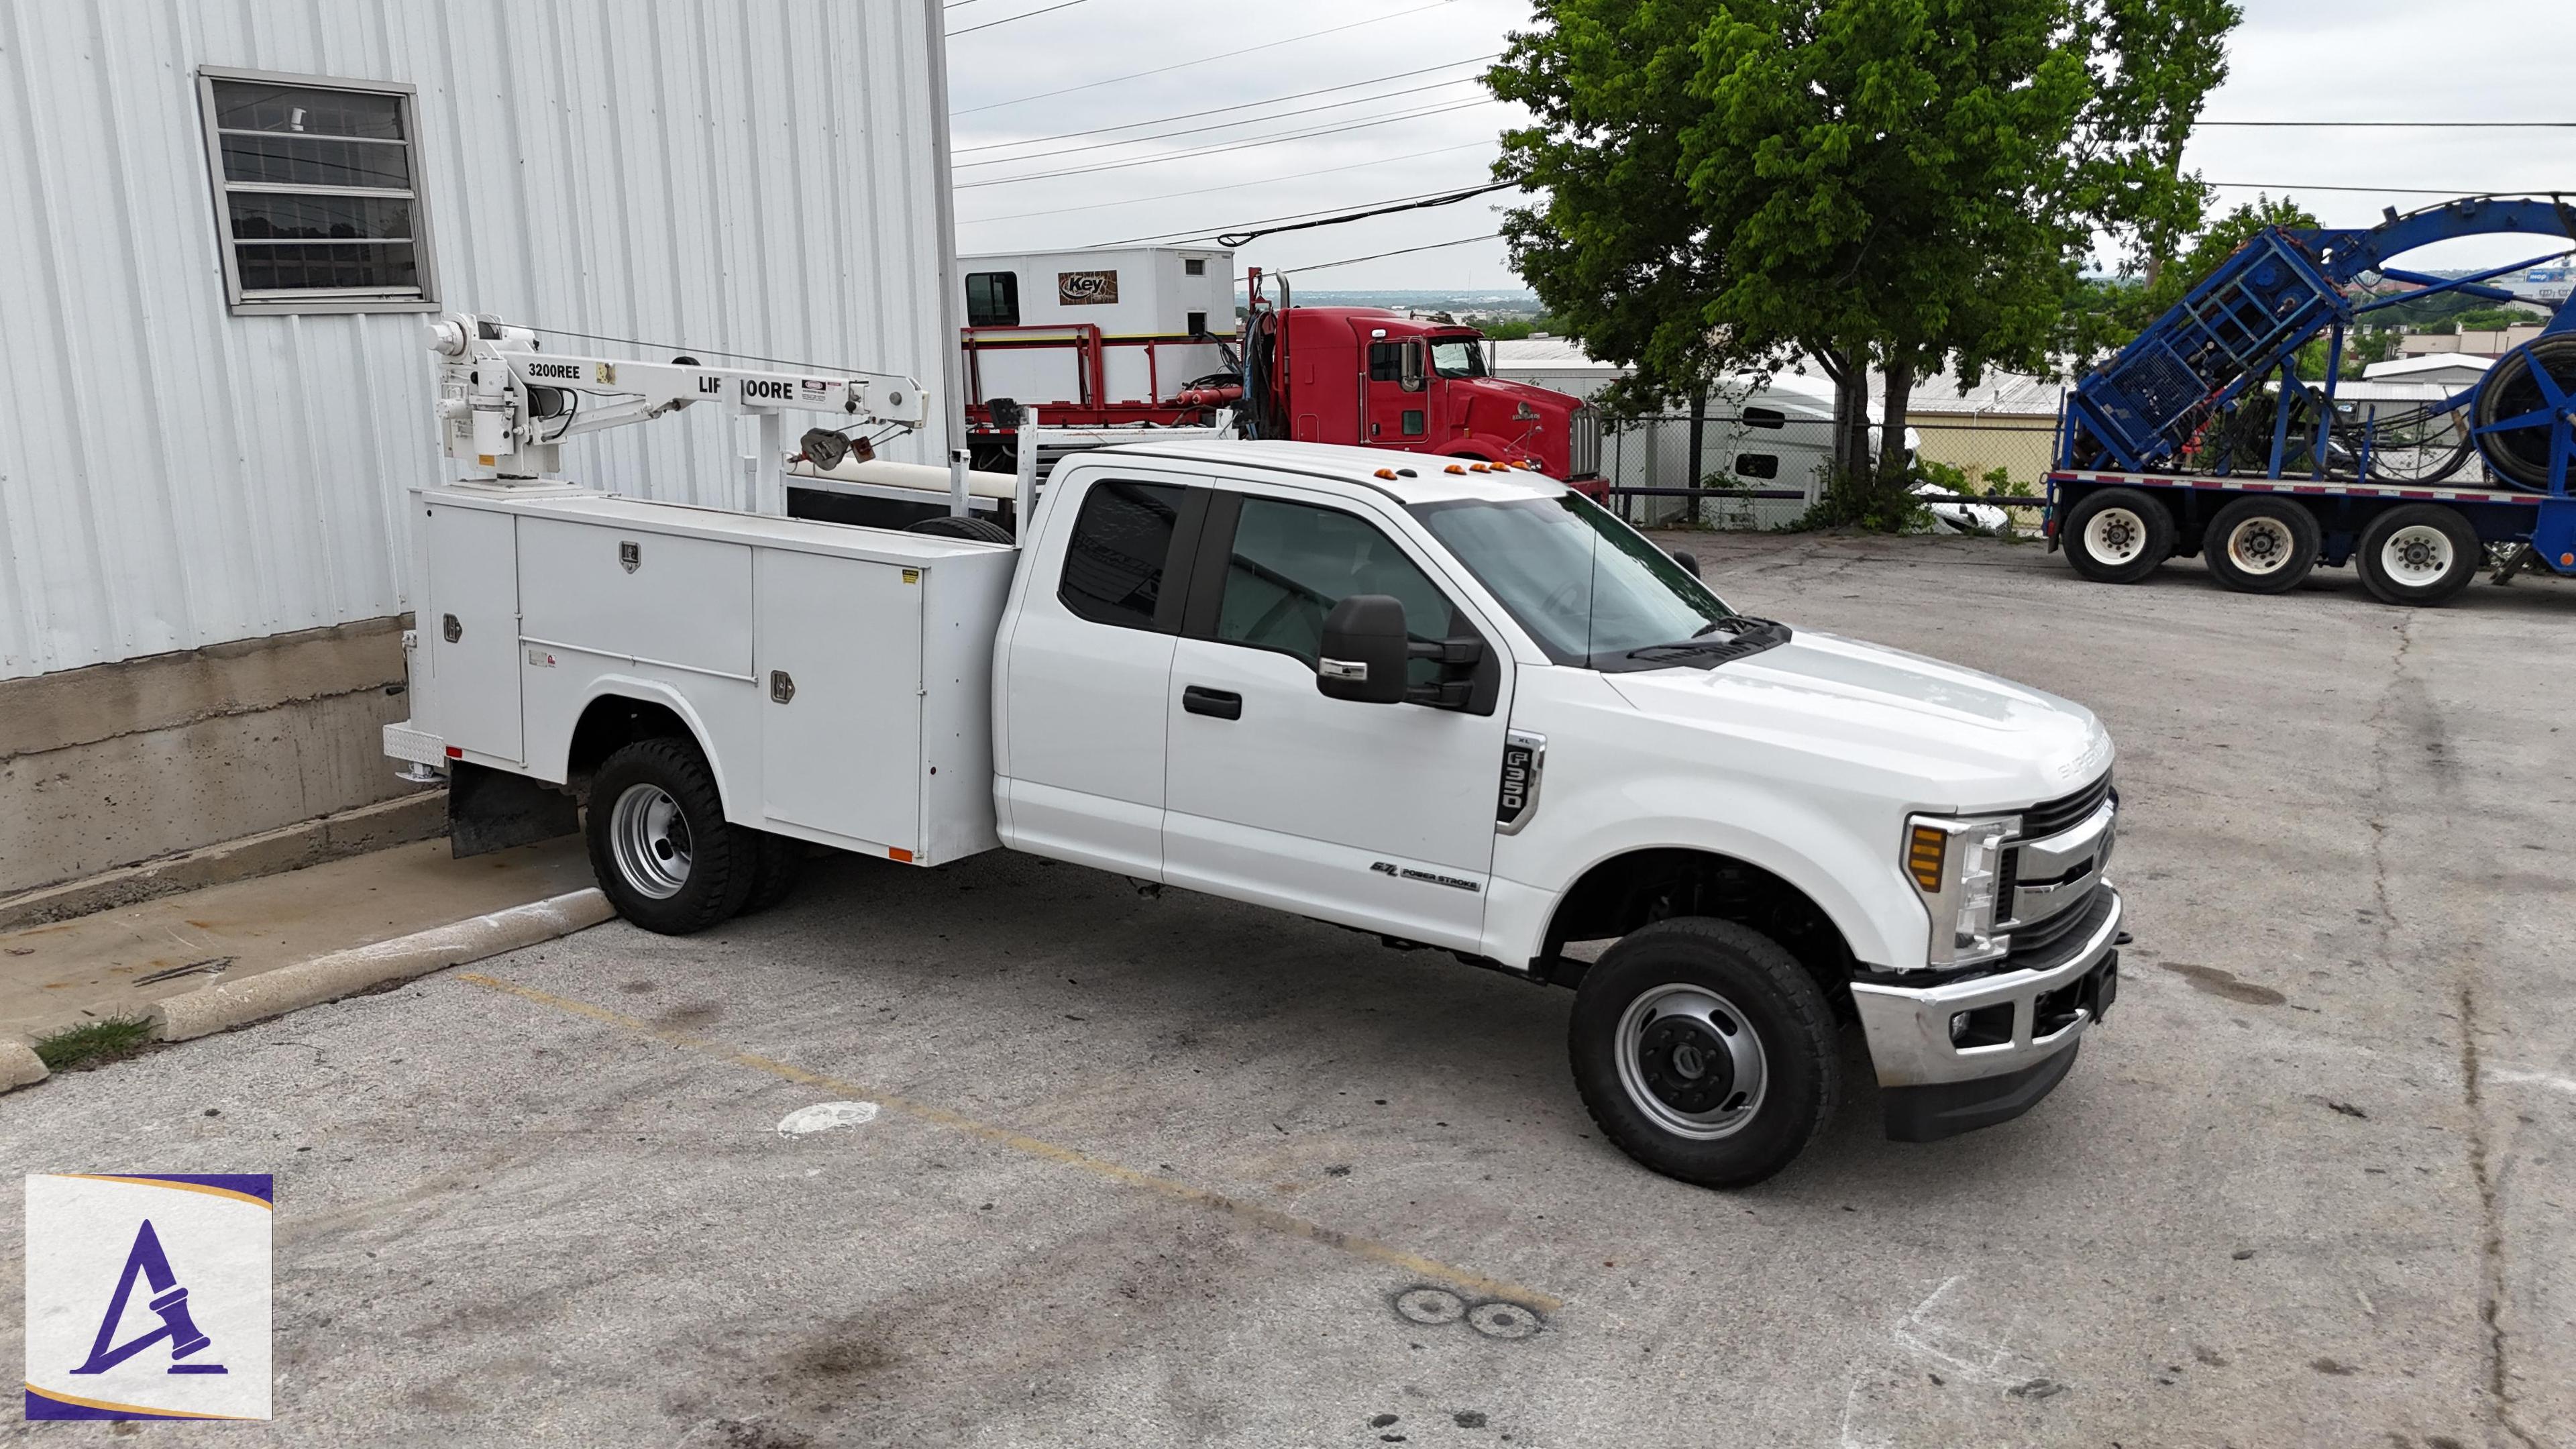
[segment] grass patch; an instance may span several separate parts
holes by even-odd
[[[35,1040],[35,1053],[50,1071],[96,1066],[133,1056],[151,1043],[152,1025],[143,1018],[112,1018],[84,1023]]]

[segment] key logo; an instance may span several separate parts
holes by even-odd
[[[59,1174],[26,1177],[26,1417],[31,1420],[266,1419],[270,1415],[271,1176]]]

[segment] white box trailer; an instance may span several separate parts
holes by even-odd
[[[1026,402],[1079,401],[1094,407],[1171,401],[1186,383],[1228,366],[1220,341],[1234,337],[1233,252],[1220,248],[1141,247],[961,256],[969,334],[969,399],[1010,398]],[[1087,376],[1094,349],[1066,344],[1096,332],[1099,373]]]

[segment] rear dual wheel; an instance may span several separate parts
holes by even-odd
[[[2085,494],[2068,509],[2058,537],[2074,570],[2092,581],[2123,584],[2141,581],[2175,551],[2176,527],[2162,504],[2139,489],[2113,487]]]
[[[2213,576],[2226,587],[2243,592],[2273,594],[2293,589],[2315,566],[2321,547],[2321,530],[2313,514],[2301,504],[2284,498],[2253,495],[2240,498],[2222,508],[2209,524],[2204,543],[2204,558]]]
[[[2437,504],[2413,504],[2390,509],[2373,518],[2363,531],[2353,558],[2367,589],[2385,603],[2410,606],[2434,606],[2449,601],[2470,584],[2484,561],[2484,544],[2466,518],[2456,509]]]
[[[621,917],[658,934],[681,935],[704,930],[743,912],[775,904],[794,888],[803,860],[803,844],[727,822],[711,769],[693,743],[676,737],[633,742],[608,756],[593,777],[584,829],[597,884]]]

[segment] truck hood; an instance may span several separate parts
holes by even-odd
[[[1475,412],[1478,420],[1488,422],[1505,419],[1525,401],[1543,417],[1562,415],[1583,402],[1581,398],[1535,385],[1489,375],[1484,377],[1451,380],[1451,387],[1470,387],[1476,396]],[[1492,418],[1486,416],[1487,408],[1497,409]]]
[[[1751,748],[1784,751],[1910,780],[1903,788],[1925,808],[1969,811],[2012,809],[2073,792],[2109,767],[2114,753],[2107,733],[2091,711],[2073,702],[1975,670],[1865,642],[1800,630],[1786,644],[1709,669],[1675,668],[1604,676],[1634,708],[1699,733],[1729,737]]]

